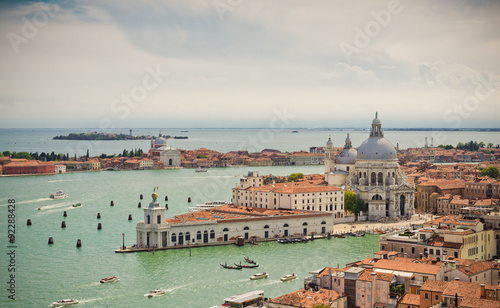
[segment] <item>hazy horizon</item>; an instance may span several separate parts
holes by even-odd
[[[500,111],[500,18],[500,1],[372,1],[322,0],[312,3],[304,1],[219,0],[165,1],[50,1],[1,1],[0,9],[0,128],[72,127],[77,128],[97,127],[103,131],[111,127],[246,128],[369,128],[377,111],[384,128],[497,128]]]

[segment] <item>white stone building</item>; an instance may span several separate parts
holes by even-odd
[[[233,244],[239,236],[247,240],[272,239],[282,237],[317,234],[324,234],[333,232],[333,221],[331,213],[322,213],[306,211],[274,210],[244,207],[233,205],[224,205],[213,209],[181,214],[165,219],[165,213],[166,209],[161,207],[157,201],[157,194],[153,194],[153,200],[148,207],[143,209],[144,213],[144,221],[139,222],[136,227],[137,237],[136,248],[140,249],[149,247],[164,248],[175,247],[181,245],[202,245]]]
[[[357,150],[353,149],[348,135],[344,147],[335,158],[333,154],[333,145],[330,139],[327,143],[325,162],[326,179],[329,184],[355,192],[357,196],[368,204],[368,216],[370,220],[386,217],[400,217],[414,214],[414,185],[409,184],[405,175],[400,169],[397,157],[397,151],[389,140],[385,139],[380,120],[376,117],[372,123],[369,138],[362,143]]]
[[[179,167],[181,164],[181,152],[177,149],[172,148],[167,145],[167,140],[159,134],[158,138],[151,140],[150,158],[156,158],[162,161],[165,167]]]
[[[296,182],[279,183],[264,185],[263,180],[264,176],[260,176],[256,173],[250,171],[248,175],[240,180],[240,186],[236,186],[233,190],[232,202],[236,205],[240,206],[270,209],[279,209],[302,210],[325,212],[333,214],[334,218],[344,218],[344,192],[342,188],[327,185],[314,183],[306,181]]]

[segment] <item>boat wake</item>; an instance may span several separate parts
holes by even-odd
[[[38,198],[40,199],[35,199],[31,200],[23,201],[18,202],[18,204],[24,204],[37,202],[41,202],[51,200],[50,198]]]
[[[60,208],[66,206],[70,205],[66,203],[60,203],[56,204],[50,205],[38,207],[37,209],[42,210],[47,210]]]

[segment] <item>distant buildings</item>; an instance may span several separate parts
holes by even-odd
[[[167,140],[160,135],[155,140],[151,140],[151,148],[149,151],[149,158],[159,160],[163,163],[164,167],[181,167],[181,152],[178,150],[167,146]]]

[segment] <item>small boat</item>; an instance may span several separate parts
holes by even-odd
[[[72,207],[80,207],[81,205],[81,203],[75,203],[77,204],[73,204]]]
[[[236,265],[237,266],[227,265],[227,263],[225,264],[220,264],[223,268],[230,269],[234,269],[241,270],[242,268],[242,266]]]
[[[61,300],[57,300],[57,301],[52,303],[52,306],[58,307],[60,306],[64,306],[75,305],[79,303],[79,301],[75,299],[65,299]]]
[[[55,193],[51,194],[50,193],[50,198],[53,199],[62,199],[67,197],[67,195],[61,190]]]
[[[237,266],[243,268],[256,268],[260,266],[257,264],[248,265],[244,264],[236,264],[235,262],[235,266]]]
[[[194,171],[197,172],[207,172],[207,169],[203,167],[199,167]]]
[[[256,264],[256,261],[252,260],[247,257],[244,257],[244,258],[247,263]]]
[[[119,281],[119,277],[115,276],[111,276],[113,277],[107,277],[100,280],[100,283],[107,283]]]
[[[281,281],[287,281],[292,280],[297,278],[298,276],[294,274],[290,274],[292,275],[286,275],[280,278]]]
[[[151,291],[143,296],[148,297],[149,297],[149,298],[157,296],[160,296],[165,294],[165,290],[160,289],[156,289],[152,291]]]
[[[268,277],[268,273],[264,273],[266,272],[262,273],[255,274],[251,276],[250,277],[251,280],[254,280],[266,278]]]

